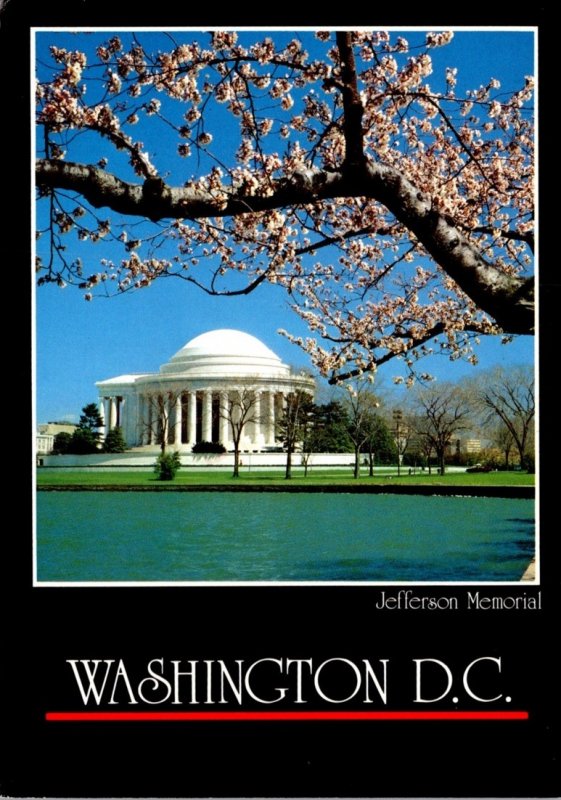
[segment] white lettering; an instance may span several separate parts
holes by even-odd
[[[451,688],[453,683],[453,677],[451,671],[445,663],[437,659],[428,659],[413,659],[416,665],[416,693],[415,702],[420,703],[427,703],[436,702],[442,699],[447,695]],[[445,691],[437,697],[431,698],[422,697],[422,686],[421,673],[422,665],[427,663],[433,663],[443,669],[446,674],[448,682]]]
[[[278,696],[273,699],[267,700],[255,694],[250,684],[250,678],[254,668],[260,664],[268,662],[277,664],[282,675],[283,662],[282,659],[264,658],[250,664],[246,672],[245,679],[245,688],[250,697],[262,704],[270,704],[278,702],[286,697],[287,689],[284,688],[275,687],[274,691],[278,692]]]

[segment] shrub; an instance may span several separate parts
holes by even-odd
[[[199,453],[206,453],[221,454],[226,452],[226,448],[219,442],[210,442],[202,441],[194,444],[192,448],[192,452],[196,454]]]
[[[120,427],[113,427],[108,433],[103,444],[103,451],[106,453],[121,453],[126,451],[126,444]]]
[[[161,454],[158,458],[155,464],[154,470],[157,475],[159,480],[173,480],[181,466],[180,454],[176,451]]]

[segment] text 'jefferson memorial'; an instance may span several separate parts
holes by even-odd
[[[207,332],[192,339],[155,373],[129,374],[98,382],[101,412],[105,423],[104,434],[116,426],[120,427],[128,447],[155,446],[160,442],[163,428],[166,442],[179,450],[189,450],[198,442],[221,442],[228,451],[234,447],[226,408],[235,408],[235,399],[242,393],[252,401],[252,419],[244,428],[240,444],[242,449],[255,451],[266,450],[276,445],[276,427],[288,395],[299,390],[314,395],[314,380],[305,374],[293,372],[275,353],[255,337],[237,330],[222,329]]]

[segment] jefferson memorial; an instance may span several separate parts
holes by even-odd
[[[240,446],[242,450],[255,452],[271,450],[276,446],[276,425],[288,395],[296,391],[302,391],[313,396],[315,387],[314,380],[304,372],[295,372],[256,337],[237,330],[221,329],[204,333],[192,339],[155,373],[129,374],[98,382],[100,409],[104,422],[104,436],[113,427],[120,426],[128,448],[156,446],[164,429],[168,444],[181,451],[188,451],[198,442],[220,442],[228,450],[233,450],[230,418],[236,419],[236,400],[248,397],[251,407],[247,423],[243,428]]]

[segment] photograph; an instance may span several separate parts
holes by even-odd
[[[33,43],[37,112],[35,128],[36,394],[36,582],[43,583],[463,583],[539,581],[535,502],[536,418],[534,272],[535,29],[404,30],[35,30]]]

